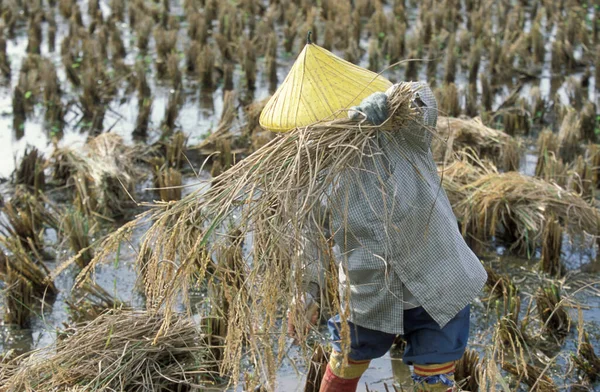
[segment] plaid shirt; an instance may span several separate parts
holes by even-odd
[[[335,245],[336,260],[340,263],[340,293],[343,301],[350,301],[350,321],[363,327],[388,333],[403,334],[403,310],[416,305],[412,299],[405,296],[412,294],[416,300],[440,326],[444,325],[477,296],[486,281],[486,273],[479,260],[466,244],[459,230],[457,221],[442,185],[430,148],[431,138],[437,122],[437,101],[426,83],[411,83],[414,94],[413,104],[421,109],[422,118],[414,120],[403,129],[393,132],[382,132],[372,141],[371,148],[354,167],[341,174],[326,203]],[[312,270],[313,281],[322,281],[324,269]]]

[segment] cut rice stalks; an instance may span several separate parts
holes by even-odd
[[[2,210],[6,217],[6,221],[0,221],[0,230],[4,236],[9,237],[18,238],[22,246],[37,254],[41,258],[48,259],[53,258],[45,252],[43,234],[47,227],[58,229],[58,210],[43,194],[39,193],[36,196],[28,192],[17,189],[12,199],[3,206]]]
[[[84,286],[74,291],[73,299],[66,301],[70,315],[69,319],[75,323],[80,323],[94,320],[99,317],[108,310],[115,309],[127,309],[124,303],[116,299],[98,284],[91,282],[87,282]]]
[[[545,374],[545,369],[529,364],[526,365],[525,369],[521,369],[513,364],[508,362],[503,362],[501,368],[517,377],[518,383],[523,383],[528,386],[530,391],[545,392],[556,392],[559,390],[549,375]]]
[[[378,132],[397,129],[415,118],[416,114],[410,106],[411,95],[410,86],[397,90],[390,100],[392,117],[380,126],[371,126],[350,120],[339,120],[319,123],[281,135],[216,178],[210,189],[203,188],[174,203],[158,203],[135,220],[121,227],[104,241],[94,259],[80,275],[77,283],[82,284],[98,263],[107,259],[141,222],[149,219],[153,223],[143,236],[137,262],[144,262],[148,307],[164,309],[166,318],[162,329],[157,332],[156,339],[168,332],[170,311],[182,299],[189,309],[188,291],[191,281],[203,282],[214,275],[211,255],[220,254],[232,246],[228,233],[238,229],[241,238],[259,229],[261,234],[254,241],[248,255],[244,255],[244,264],[253,263],[244,280],[246,290],[251,290],[250,296],[236,295],[229,304],[235,317],[228,319],[228,335],[234,332],[246,337],[245,350],[228,336],[220,370],[236,384],[240,378],[242,354],[268,373],[267,382],[274,380],[273,375],[276,370],[261,353],[283,352],[287,339],[279,319],[284,308],[291,304],[297,312],[303,290],[302,274],[292,273],[307,268],[300,253],[306,235],[325,238],[323,231],[307,231],[320,220],[316,204],[333,184],[340,172],[354,166],[364,155],[373,153],[373,139]],[[305,320],[296,330],[309,331]],[[146,249],[153,250],[148,260]],[[339,308],[344,318],[348,313]],[[342,334],[349,339],[348,330]]]
[[[135,163],[141,152],[138,148],[127,147],[120,136],[111,133],[107,133],[96,137],[88,142],[83,149],[77,151],[60,149],[55,153],[55,159],[65,158],[65,162],[55,163],[54,167],[71,176],[71,181],[75,186],[77,198],[75,203],[88,218],[99,217],[108,220],[123,216],[128,213],[135,202],[131,199],[135,193],[135,185],[140,175]],[[63,177],[64,175],[55,172],[55,176]]]
[[[600,380],[600,358],[595,352],[594,347],[590,342],[588,334],[584,330],[580,330],[580,343],[576,354],[573,358],[579,372],[587,377],[591,383]]]
[[[468,391],[472,392],[479,391],[480,380],[482,380],[482,370],[481,361],[478,353],[473,350],[467,350],[460,359],[456,362],[455,371],[455,380],[461,391]]]
[[[550,213],[546,220],[542,237],[542,252],[540,262],[540,269],[545,273],[555,277],[561,277],[564,273],[564,268],[561,261],[562,239],[563,230],[558,220]]]
[[[559,287],[555,285],[547,287],[540,287],[535,295],[538,313],[543,325],[542,331],[548,335],[553,336],[559,344],[569,332],[571,327],[571,319],[563,304]]]
[[[62,230],[66,238],[68,238],[72,251],[76,253],[76,262],[80,268],[84,268],[93,258],[92,240],[90,237],[95,231],[94,226],[84,215],[77,211],[70,211],[65,214],[62,226]]]
[[[15,179],[16,184],[24,184],[35,192],[42,191],[45,185],[45,174],[44,176],[45,161],[36,148],[34,148],[30,151],[26,151],[16,172]]]
[[[58,291],[52,280],[49,277],[49,271],[45,265],[40,261],[36,262],[32,259],[31,253],[23,247],[22,243],[17,239],[13,237],[6,237],[0,236],[0,245],[9,252],[4,259],[2,264],[0,264],[0,279],[6,282],[13,280],[6,276],[8,274],[17,274],[32,286],[34,296],[38,298],[50,301],[55,297]]]
[[[205,371],[206,365],[212,362],[205,341],[205,336],[200,334],[193,321],[186,317],[172,314],[167,323],[169,332],[156,336],[165,324],[165,317],[147,312],[121,311],[111,311],[101,315],[91,322],[78,325],[73,333],[58,341],[55,346],[33,352],[28,357],[14,359],[20,362],[18,367],[13,368],[5,378],[3,386],[8,391],[30,391],[45,392],[74,389],[92,391],[109,390],[146,391],[149,385],[154,390],[190,391],[194,387],[201,387],[201,379],[210,380],[212,375]],[[101,357],[103,366],[97,365]]]
[[[515,172],[486,174],[457,190],[462,197],[455,197],[454,212],[463,224],[462,229],[465,234],[469,233],[482,240],[486,241],[499,234],[499,228],[504,228],[504,234],[512,235],[512,244],[511,249],[524,250],[530,249],[541,240],[546,213],[551,213],[562,222],[568,233],[586,232],[593,235],[600,235],[600,215],[597,209],[590,205],[580,196],[551,183]]]
[[[468,119],[445,117],[439,117],[437,125],[438,137],[433,138],[431,149],[437,162],[447,162],[451,161],[449,153],[460,151],[467,147],[472,148],[476,155],[482,159],[489,159],[497,165],[501,163],[505,146],[508,144],[512,137],[505,133],[485,126],[480,119]]]

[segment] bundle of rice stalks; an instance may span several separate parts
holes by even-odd
[[[19,166],[15,174],[15,184],[23,184],[35,191],[35,193],[44,189],[45,183],[45,175],[44,173],[45,163],[44,159],[36,148],[32,148],[31,151],[26,150]]]
[[[62,231],[65,237],[67,237],[72,251],[75,252],[76,262],[80,268],[84,268],[93,258],[92,240],[90,237],[95,231],[94,226],[83,214],[75,210],[71,210],[65,214],[62,224]]]
[[[536,165],[535,176],[549,180],[545,175],[549,160],[554,159],[558,155],[560,143],[557,136],[550,130],[546,129],[539,134],[537,142],[538,152],[537,154],[538,158]]]
[[[544,227],[542,242],[542,252],[540,262],[540,269],[545,273],[555,277],[561,277],[564,273],[564,269],[561,261],[562,239],[563,230],[558,220],[551,214],[547,218]]]
[[[72,299],[66,301],[69,313],[69,319],[75,323],[80,323],[88,321],[92,321],[104,314],[108,310],[113,310],[117,309],[122,310],[127,309],[124,303],[115,298],[98,284],[88,281],[81,287],[75,290]]]
[[[182,175],[180,171],[172,167],[163,166],[155,170],[155,182],[157,183],[159,195],[161,200],[166,202],[171,201],[180,200],[182,193]]]
[[[168,136],[172,134],[176,127],[176,121],[179,115],[179,110],[182,103],[182,93],[180,90],[176,90],[170,92],[165,112],[164,117],[161,123],[161,126],[163,137]]]
[[[590,205],[580,196],[564,189],[555,184],[538,179],[528,177],[516,172],[487,174],[457,190],[465,197],[453,206],[455,213],[463,224],[463,231],[483,240],[487,240],[499,233],[498,229],[503,228],[505,237],[512,238],[512,249],[526,249],[536,244],[541,236],[546,213],[553,213],[570,233],[586,232],[596,236],[598,232],[600,216],[597,209]]]
[[[7,55],[6,48],[6,40],[4,37],[0,37],[0,71],[5,79],[9,78],[11,73],[10,64],[10,62]]]
[[[503,109],[499,110],[495,115],[494,113],[494,118],[501,117],[502,121],[503,128],[506,133],[512,136],[517,135],[528,135],[530,130],[530,124],[529,113],[523,109],[517,108],[513,108],[509,109]]]
[[[500,166],[505,172],[514,171],[518,171],[520,168],[521,157],[523,153],[523,145],[520,140],[515,138],[511,138],[505,146],[503,150],[501,155],[502,161]]]
[[[596,130],[596,123],[597,119],[596,114],[597,113],[596,106],[593,102],[588,101],[581,112],[581,122],[580,120],[581,128],[580,133],[583,138],[589,143],[595,143],[597,139]]]
[[[580,133],[581,127],[578,113],[572,109],[568,109],[566,114],[563,119],[559,130],[558,137],[560,148],[560,156],[564,162],[572,162],[580,153],[580,143],[581,137]]]
[[[483,124],[479,118],[472,119],[468,119],[445,117],[438,117],[437,131],[439,136],[433,139],[431,148],[436,161],[448,161],[449,156],[449,152],[454,152],[462,150],[466,147],[471,148],[477,156],[483,159],[488,159],[497,164],[501,162],[504,155],[504,149],[508,145],[512,138],[504,132],[487,127]]]
[[[164,157],[168,166],[174,168],[179,169],[182,167],[182,163],[185,157],[185,151],[188,138],[183,132],[175,132],[169,139],[163,142]]]
[[[489,291],[490,295],[490,300],[496,300],[500,298],[504,298],[518,293],[518,289],[513,283],[509,276],[497,273],[493,268],[487,266],[485,267],[488,277],[485,287]]]
[[[594,347],[591,343],[588,334],[581,328],[580,335],[580,340],[577,353],[573,358],[579,372],[584,375],[592,382],[600,380],[600,359],[595,352]]]
[[[5,236],[14,238],[19,240],[22,246],[41,256],[47,256],[44,252],[44,246],[43,235],[46,227],[58,229],[58,211],[48,199],[41,194],[33,195],[28,192],[17,190],[12,199],[6,203],[2,209],[6,217],[0,224],[0,228]]]
[[[80,275],[79,282],[92,272],[95,266],[110,255],[138,224],[149,220],[154,223],[144,234],[139,255],[146,255],[145,249],[153,249],[149,260],[144,260],[147,266],[146,283],[155,294],[149,302],[151,307],[165,309],[167,318],[157,336],[169,332],[168,315],[180,298],[189,306],[187,291],[191,280],[202,282],[211,278],[213,266],[212,255],[221,253],[232,246],[228,233],[239,231],[238,237],[244,238],[251,233],[255,234],[253,245],[243,257],[244,266],[251,263],[252,268],[246,268],[245,287],[250,294],[235,296],[229,306],[235,310],[234,317],[228,318],[228,335],[235,333],[246,338],[245,350],[228,336],[220,371],[230,375],[233,382],[239,380],[241,357],[245,356],[259,368],[269,372],[268,381],[277,369],[264,362],[262,353],[283,353],[287,338],[279,320],[284,307],[292,304],[291,312],[300,314],[300,295],[303,291],[301,275],[291,271],[303,271],[306,267],[301,252],[307,233],[326,242],[325,234],[319,230],[308,231],[319,221],[316,203],[335,182],[339,173],[357,164],[363,155],[375,153],[373,142],[378,133],[397,129],[413,119],[415,114],[410,107],[411,89],[407,86],[397,90],[390,100],[391,118],[380,126],[372,126],[345,119],[320,122],[279,135],[271,142],[218,176],[209,189],[203,188],[174,203],[159,203],[119,229],[106,239],[94,259]],[[298,331],[308,331],[307,320],[297,326]]]
[[[497,302],[498,321],[496,325],[494,339],[500,343],[499,350],[503,356],[508,356],[517,359],[519,368],[523,370],[526,366],[526,357],[529,349],[527,343],[530,339],[525,332],[525,326],[519,322],[520,302],[518,295],[510,296],[505,297],[502,306]]]
[[[593,173],[593,168],[590,164],[584,157],[580,155],[577,158],[572,168],[568,181],[568,187],[588,200],[593,200],[594,196]]]
[[[479,391],[480,380],[482,379],[482,368],[479,355],[475,350],[467,350],[463,355],[461,359],[456,362],[454,375],[456,383],[460,388],[460,390],[474,392]]]
[[[200,379],[210,379],[205,367],[212,362],[206,344],[206,338],[189,318],[173,315],[167,320],[164,316],[147,312],[123,311],[113,311],[102,314],[92,321],[77,326],[74,333],[50,347],[33,352],[29,357],[23,359],[5,380],[4,386],[7,391],[40,391],[70,390],[76,387],[85,390],[111,390],[146,391],[149,385],[154,390],[190,391],[193,387],[200,386]],[[165,322],[168,327],[168,332],[153,340]]]
[[[53,282],[49,277],[49,271],[43,263],[34,261],[31,255],[22,245],[17,239],[10,237],[0,237],[0,244],[9,252],[7,256],[2,259],[0,265],[0,279],[6,282],[14,281],[18,278],[31,286],[32,293],[35,297],[49,301],[56,297],[58,291]],[[10,278],[7,276],[11,274]]]
[[[535,296],[539,317],[543,324],[543,332],[554,337],[559,340],[561,340],[569,333],[571,325],[571,319],[564,307],[559,287],[555,285],[552,285],[548,287],[540,287],[536,293]]]
[[[71,180],[74,184],[79,206],[80,210],[89,217],[94,216],[109,220],[126,214],[134,203],[132,199],[136,183],[141,174],[136,166],[135,161],[140,154],[139,148],[126,146],[120,136],[112,133],[107,133],[90,140],[83,148],[78,150],[66,149],[58,149],[54,156],[67,159],[61,163],[62,169],[71,175]]]
[[[501,368],[517,377],[517,384],[522,383],[526,384],[530,388],[529,391],[546,392],[556,392],[559,390],[550,376],[546,374],[546,370],[534,365],[528,364],[523,368],[519,365],[515,366],[514,364],[507,362],[503,362]]]
[[[449,84],[445,84],[436,89],[435,88],[435,92],[436,98],[438,102],[440,114],[451,117],[459,117],[461,110],[457,86],[453,83]]]
[[[30,315],[33,307],[32,284],[20,274],[12,269],[11,265],[4,254],[0,252],[0,276],[5,284],[5,288],[3,294],[5,304],[4,319],[4,323],[11,325],[15,325],[21,328],[29,328],[31,320]]]

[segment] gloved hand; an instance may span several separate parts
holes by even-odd
[[[364,119],[374,125],[379,125],[386,121],[388,117],[388,105],[387,107],[388,94],[381,92],[377,92],[372,94],[363,100],[360,105],[351,107],[348,113],[349,119],[358,120]]]

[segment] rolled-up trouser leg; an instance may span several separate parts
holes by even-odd
[[[405,332],[404,337],[407,342],[406,350],[403,358],[405,362],[413,364],[414,368],[413,378],[416,391],[446,392],[454,389],[454,372],[455,362],[463,356],[467,344],[469,333],[469,325],[470,307],[468,306],[462,310],[442,328],[428,315],[422,307],[407,310],[403,313],[405,317],[404,328]]]
[[[324,377],[321,384],[320,392],[354,392],[362,375],[367,369],[371,360],[383,356],[389,349],[394,341],[395,335],[385,333],[361,327],[348,322],[351,339],[347,365],[343,365],[343,358],[342,349],[340,344],[341,340],[340,334],[341,326],[341,321],[339,316],[335,316],[328,321],[328,325],[331,335],[331,340],[333,351]]]

